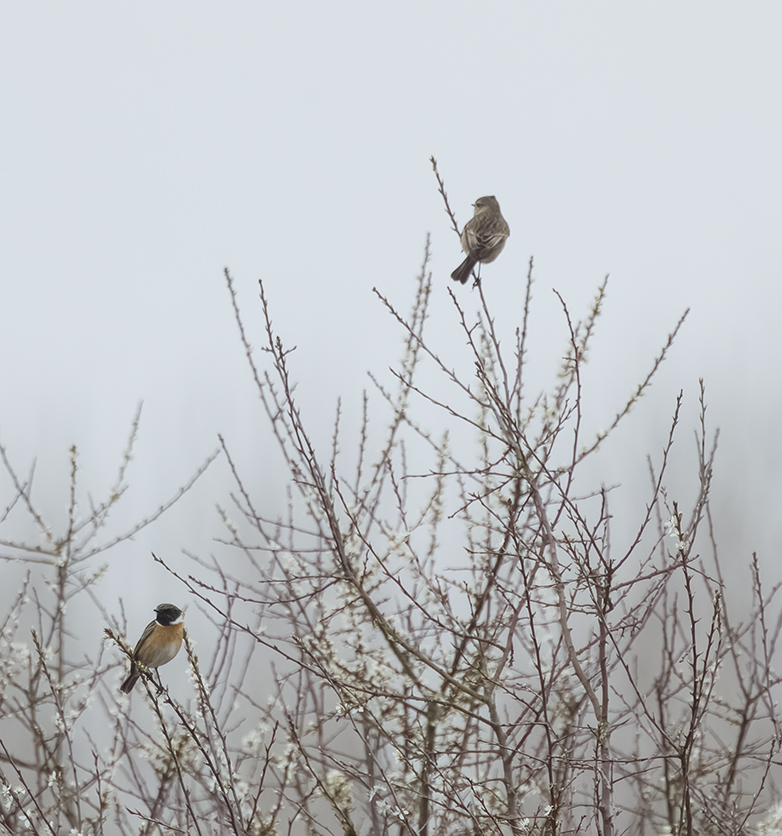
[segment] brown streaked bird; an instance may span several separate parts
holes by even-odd
[[[164,603],[155,608],[156,618],[146,626],[133,652],[129,675],[120,688],[121,692],[128,693],[132,690],[144,669],[156,669],[172,660],[180,650],[183,641],[184,627],[184,612],[173,604]]]
[[[467,256],[460,266],[450,275],[453,280],[466,283],[474,266],[478,263],[485,264],[494,261],[503,249],[510,232],[508,225],[501,213],[498,201],[495,196],[485,196],[477,199],[474,205],[474,216],[465,225],[460,237],[463,249]]]

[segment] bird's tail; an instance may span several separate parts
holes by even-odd
[[[451,275],[451,278],[464,284],[466,283],[477,260],[471,256],[467,256],[463,262],[455,269]]]
[[[124,693],[128,693],[132,690],[136,683],[139,678],[139,674],[134,665],[131,670],[130,674],[120,687],[120,690]]]

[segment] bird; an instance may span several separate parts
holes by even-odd
[[[156,618],[147,625],[133,651],[129,675],[119,688],[125,694],[130,692],[145,669],[157,668],[171,661],[178,653],[182,645],[184,632],[184,612],[173,604],[163,603],[155,607]]]
[[[451,275],[453,280],[466,284],[475,263],[485,264],[494,261],[503,249],[510,232],[508,225],[501,213],[499,204],[495,196],[485,196],[477,199],[474,204],[474,215],[465,225],[460,237],[462,247],[467,256]]]

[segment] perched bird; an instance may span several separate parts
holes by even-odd
[[[477,199],[474,205],[474,216],[466,224],[460,236],[463,250],[468,254],[460,266],[451,274],[451,278],[462,283],[466,283],[476,263],[489,263],[495,260],[502,250],[510,233],[508,225],[501,213],[498,202],[494,196],[486,196]]]
[[[165,603],[155,608],[156,618],[146,626],[133,652],[129,676],[122,684],[120,690],[125,693],[129,693],[135,685],[143,669],[157,668],[171,661],[178,653],[182,645],[184,630],[184,612],[174,605]]]

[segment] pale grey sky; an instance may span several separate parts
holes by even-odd
[[[399,357],[398,333],[371,292],[373,286],[408,309],[427,231],[432,233],[433,327],[452,316],[445,291],[461,253],[441,205],[428,158],[435,155],[461,223],[478,195],[496,194],[513,233],[501,258],[485,270],[485,288],[510,335],[530,254],[537,263],[531,364],[549,381],[566,334],[552,287],[581,315],[605,273],[611,273],[608,303],[591,362],[597,425],[609,419],[686,307],[693,311],[650,399],[637,410],[630,449],[639,457],[662,446],[676,391],[684,388],[688,406],[679,443],[691,445],[698,377],[706,378],[712,424],[723,428],[716,486],[721,521],[744,555],[758,548],[768,566],[777,562],[780,445],[778,347],[782,237],[782,106],[780,102],[782,8],[777,3],[459,2],[336,3],[7,3],[0,28],[0,212],[0,433],[13,459],[24,472],[37,455],[39,495],[55,519],[64,511],[68,445],[82,450],[85,484],[98,494],[113,478],[136,402],[145,400],[141,437],[131,477],[127,522],[164,501],[215,445],[218,431],[256,464],[271,497],[281,493],[238,341],[221,270],[231,268],[256,343],[261,342],[255,282],[263,277],[279,332],[298,349],[293,360],[303,405],[329,426],[338,394],[356,411],[368,369],[383,371]],[[127,550],[128,559],[147,561],[151,547],[173,555],[182,546],[207,552],[220,529],[212,509],[227,481],[219,472],[180,510]],[[149,591],[119,580],[109,591],[146,606]],[[604,479],[632,481],[624,455]],[[157,574],[157,581],[176,598],[176,584]]]

